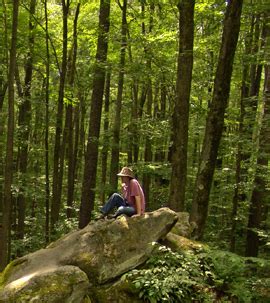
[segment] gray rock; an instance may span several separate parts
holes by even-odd
[[[128,217],[122,216],[112,220],[101,220],[90,224],[83,229],[72,232],[50,245],[45,249],[40,250],[16,260],[9,265],[2,275],[3,284],[0,288],[0,302],[24,302],[16,299],[26,294],[32,298],[26,302],[81,302],[86,294],[88,286],[101,285],[114,279],[145,262],[154,248],[153,243],[166,236],[178,219],[177,214],[166,207],[137,217]],[[50,288],[47,282],[49,277],[54,281],[55,289],[59,289],[57,285],[62,282],[62,291],[51,291],[47,296],[45,287]],[[72,300],[73,296],[77,301]]]
[[[22,303],[26,302],[37,303],[48,303],[46,302],[55,303],[61,302],[72,303],[80,303],[88,292],[89,286],[89,281],[87,275],[77,267],[71,266],[60,266],[62,267],[47,268],[40,272],[34,272],[10,283],[0,292],[0,302],[11,303]]]
[[[193,222],[192,224],[190,224],[189,219],[189,213],[187,212],[177,212],[178,220],[171,232],[178,235],[183,237],[190,238],[194,228]]]

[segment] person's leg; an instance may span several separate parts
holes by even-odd
[[[136,211],[134,207],[128,206],[120,206],[117,210],[115,214],[114,213],[114,217],[116,217],[120,215],[124,214],[131,217],[132,216],[136,214]]]
[[[125,201],[122,196],[116,193],[114,193],[108,200],[105,204],[100,210],[103,215],[106,215],[112,211],[110,210],[112,210],[117,207],[118,209],[120,206],[124,206],[126,205]]]

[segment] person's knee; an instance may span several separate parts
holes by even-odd
[[[135,214],[137,212],[131,207],[120,206],[117,210],[116,214],[114,215],[118,216],[124,214],[124,215],[131,216]]]
[[[118,206],[117,213],[118,215],[123,214],[125,211],[125,207],[124,206],[120,206],[119,208]]]
[[[117,193],[113,193],[111,197],[112,198],[117,198],[122,197]]]

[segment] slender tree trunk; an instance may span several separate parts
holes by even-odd
[[[188,134],[189,112],[189,103],[192,77],[193,61],[194,20],[194,7],[195,1],[187,0],[182,0],[178,6],[179,12],[179,44],[178,65],[176,91],[176,98],[173,116],[173,133],[172,164],[172,170],[170,190],[169,205],[173,210],[180,211],[184,211],[185,199],[186,178],[187,172],[187,156]]]
[[[29,28],[29,48],[27,56],[27,60],[25,66],[25,77],[23,91],[23,100],[19,107],[19,119],[18,123],[19,127],[19,146],[18,161],[18,170],[22,179],[21,180],[21,185],[17,201],[18,217],[17,236],[20,240],[24,238],[25,205],[26,200],[24,190],[27,186],[26,177],[28,162],[29,137],[31,126],[31,89],[33,69],[33,58],[34,38],[33,31],[34,27],[33,20],[33,16],[35,13],[36,0],[31,0],[30,5]]]
[[[243,128],[244,108],[244,104],[245,100],[248,96],[247,75],[248,77],[248,66],[244,66],[242,80],[241,94],[240,105],[239,130],[239,139],[237,149],[236,161],[235,178],[235,186],[233,199],[232,203],[232,207],[231,220],[232,221],[230,241],[230,251],[235,253],[236,236],[237,218],[238,212],[239,196],[241,193],[241,188],[240,184],[241,180],[241,172],[242,150],[242,146],[241,137],[243,134]]]
[[[258,64],[254,63],[251,65],[250,74],[250,93],[249,93],[251,97],[258,96],[258,95],[260,88],[260,82],[262,70],[262,64]],[[260,36],[262,31],[261,28],[262,22],[260,14],[258,14],[254,16],[254,36],[253,47],[251,52],[252,56],[257,54],[259,50],[259,46]],[[254,108],[256,111],[257,107],[257,99],[255,98],[251,104]],[[264,43],[264,40],[261,42]]]
[[[8,83],[3,83],[0,87],[1,87],[0,90],[0,115],[2,112],[3,104],[6,93],[8,87]]]
[[[98,151],[102,106],[106,70],[105,66],[107,59],[109,26],[110,26],[109,18],[110,12],[110,0],[100,0],[99,30],[96,58],[96,63],[94,68],[93,81],[93,87],[91,103],[88,139],[87,148],[85,158],[85,163],[83,180],[80,210],[79,227],[82,228],[86,226],[89,222],[94,205],[95,196],[96,176],[97,171]]]
[[[47,0],[45,0],[44,3],[45,22],[46,40],[46,68],[45,91],[45,138],[44,142],[45,150],[45,217],[46,215],[45,224],[45,243],[48,244],[50,240],[50,191],[49,168],[49,89],[50,83],[49,85],[50,75],[50,59],[49,40],[48,23],[48,19]]]
[[[75,179],[77,179],[80,174],[80,173],[83,168],[83,164],[82,164],[84,156],[85,156],[85,125],[86,111],[85,96],[83,96],[79,91],[78,95],[80,112],[80,121],[78,121],[79,125],[78,130],[79,128],[79,131],[78,135],[79,135],[78,141],[79,143],[77,147],[77,156],[78,162],[77,160],[77,165],[75,165]]]
[[[10,226],[12,203],[12,199],[11,188],[13,176],[13,151],[14,129],[14,82],[16,59],[16,50],[17,34],[18,22],[19,0],[13,0],[13,10],[12,33],[11,43],[10,58],[9,70],[8,83],[8,126],[7,135],[5,171],[4,190],[2,212],[2,216],[0,219],[0,271],[2,271],[9,261],[10,247]]]
[[[228,3],[225,16],[222,41],[217,69],[215,77],[213,96],[208,115],[206,124],[205,133],[200,162],[200,166],[197,174],[192,204],[192,208],[190,220],[196,223],[197,227],[194,236],[200,239],[202,238],[207,217],[210,191],[221,137],[224,123],[224,116],[228,101],[230,89],[231,74],[232,74],[234,56],[237,44],[238,36],[240,28],[240,20],[243,1],[241,0],[233,0]]]
[[[130,122],[128,132],[129,130],[129,136],[128,157],[128,162],[129,164],[138,162],[139,152],[139,137],[138,133],[139,107],[139,87],[138,80],[134,75],[133,77],[131,87],[131,97],[133,101],[132,105]],[[128,48],[129,61],[132,65],[134,63],[133,58],[131,45],[129,43]],[[129,40],[131,39],[129,31],[127,31],[128,38]]]
[[[156,116],[158,120],[163,121],[166,119],[166,110],[167,94],[166,87],[165,83],[162,82],[160,85],[160,106],[158,103],[156,106],[156,111],[155,116]],[[161,162],[161,163],[165,161],[165,152],[167,145],[167,138],[165,137],[157,140],[159,143],[159,145],[161,141],[161,145],[155,154],[155,161],[157,162]],[[165,81],[165,77],[164,76],[164,80],[162,81]],[[158,100],[158,99],[159,98],[155,99]]]
[[[248,223],[246,246],[246,256],[258,257],[259,249],[259,240],[258,231],[261,227],[263,212],[263,208],[268,205],[270,192],[268,188],[266,175],[268,175],[268,162],[270,155],[270,145],[269,141],[270,133],[270,65],[266,65],[265,68],[264,99],[264,104],[262,116],[261,128],[259,136],[259,147],[258,152],[257,165],[254,182],[254,187],[251,198]],[[269,15],[265,20],[266,24],[265,31],[266,29],[266,37],[267,42],[266,46],[265,53],[269,53],[270,45],[269,41],[270,37]]]
[[[242,162],[246,165],[241,167],[241,173],[242,179],[246,181],[248,177],[248,168],[250,165],[250,160],[252,153],[252,149],[253,147],[252,140],[254,132],[254,127],[256,118],[258,103],[259,88],[261,79],[262,68],[262,64],[253,63],[250,67],[249,74],[249,91],[248,98],[245,99],[244,110],[243,125],[244,123],[244,131],[243,135],[246,141],[251,143],[249,144],[250,148],[243,150]],[[260,26],[261,22],[259,14],[252,17],[252,42],[250,54],[255,57],[258,54],[261,29]],[[262,43],[261,47],[263,47],[264,40],[262,38]]]
[[[74,145],[74,135],[73,131],[74,127],[74,109],[72,104],[68,104],[66,111],[66,122],[67,132],[68,154],[67,156],[68,160],[68,177],[67,200],[67,218],[71,218],[74,214],[73,207],[74,194],[75,174],[75,165],[76,163],[74,153],[75,152]],[[71,90],[72,91],[74,87],[75,68],[76,64],[77,54],[77,28],[78,18],[80,10],[80,4],[78,2],[73,25],[73,44],[72,55],[69,61],[71,63],[68,70],[68,76],[69,80],[68,83]],[[74,105],[77,106],[79,105]]]
[[[4,121],[5,119],[3,111],[2,113],[2,109],[4,98],[5,92],[7,88],[7,83],[5,84],[6,88],[3,87],[0,93],[0,122],[1,120],[0,129],[0,213],[2,212],[3,196],[3,189],[4,171],[4,154],[3,156],[4,148],[4,140],[3,142],[4,134],[4,127],[5,123]]]
[[[8,32],[7,20],[6,5],[4,1],[2,1],[3,19],[4,28],[3,39],[3,44],[0,45],[1,49],[1,55],[0,59],[2,63],[0,74],[0,122],[1,120],[0,127],[0,213],[4,212],[2,211],[3,202],[3,191],[4,169],[4,147],[5,149],[4,142],[4,125],[6,124],[5,120],[6,116],[3,112],[3,106],[5,97],[8,87],[8,65],[9,61],[8,52],[8,40],[7,35],[8,37],[7,30]],[[0,219],[0,225],[1,223],[1,217]]]
[[[147,202],[147,208],[151,210],[150,192],[151,178],[149,174],[150,173],[145,173],[144,172],[142,181],[144,193],[145,195],[145,199]],[[153,155],[152,150],[152,143],[149,135],[147,135],[145,141],[144,160],[146,164],[147,164],[151,163]],[[148,81],[147,102],[147,118],[150,119],[152,118],[152,108],[153,100],[152,83],[150,78]],[[149,65],[151,65],[150,62]]]
[[[112,148],[111,155],[110,178],[110,182],[113,191],[116,191],[118,183],[117,173],[119,169],[119,162],[120,140],[121,114],[124,82],[124,78],[125,70],[124,72],[125,65],[125,61],[127,41],[127,22],[126,18],[127,10],[127,0],[123,0],[123,4],[122,7],[119,2],[122,12],[121,40],[120,57],[119,67],[118,82],[118,86],[117,97],[115,107],[115,113],[113,129]]]
[[[62,61],[62,65],[60,75],[60,80],[58,96],[58,105],[56,121],[55,146],[54,144],[54,157],[53,180],[52,198],[51,209],[51,230],[53,230],[55,224],[59,218],[59,214],[61,206],[62,183],[63,173],[63,161],[61,157],[63,157],[62,147],[64,144],[62,137],[62,144],[61,141],[62,127],[63,121],[64,99],[64,93],[66,76],[67,64],[67,48],[68,20],[68,16],[70,1],[68,0],[62,0],[63,20],[63,38]]]
[[[137,163],[138,161],[138,155],[139,151],[138,144],[139,144],[138,139],[139,141],[137,122],[138,124],[138,86],[135,79],[134,78],[134,82],[132,85],[132,96],[133,102],[132,107],[131,118],[131,122],[129,126],[130,134],[130,146],[129,150],[128,163]]]
[[[145,45],[144,50],[146,61],[147,74],[148,74],[147,78],[147,82],[145,87],[146,93],[147,106],[146,111],[147,119],[152,119],[153,95],[152,81],[151,77],[152,69],[152,57],[151,50]],[[143,187],[146,201],[147,201],[147,206],[150,210],[151,208],[150,194],[151,176],[146,171],[143,175],[142,182]],[[145,139],[144,158],[145,163],[148,164],[152,161],[153,154],[152,151],[152,144],[149,133],[147,134]],[[154,14],[155,8],[154,3],[150,3],[149,19],[149,28],[148,33],[150,34],[153,29]],[[145,24],[143,21],[142,27],[142,31],[145,36],[146,34]],[[142,11],[144,15],[144,6],[142,6]],[[141,109],[144,108],[142,104]]]
[[[103,205],[105,201],[105,188],[107,177],[107,167],[108,157],[109,145],[110,137],[108,133],[109,129],[109,118],[110,98],[110,88],[111,72],[109,69],[106,74],[105,94],[104,99],[105,102],[104,107],[104,112],[105,116],[104,121],[104,125],[103,127],[104,131],[103,144],[101,156],[101,164],[102,168],[101,177],[101,193],[100,198],[102,206]]]

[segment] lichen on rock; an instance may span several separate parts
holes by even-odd
[[[103,220],[91,223],[83,229],[69,233],[46,248],[32,253],[12,262],[6,269],[1,276],[0,302],[10,303],[39,302],[54,303],[58,302],[65,303],[79,303],[91,300],[95,296],[101,296],[101,289],[104,297],[93,302],[113,302],[117,296],[122,299],[115,302],[138,302],[133,294],[126,290],[121,292],[122,286],[118,278],[124,273],[144,263],[151,254],[153,247],[152,243],[164,238],[178,220],[176,213],[166,207],[139,217],[127,217],[123,216],[112,220]],[[111,291],[103,291],[108,286]],[[108,296],[112,297],[111,301],[108,301]]]

